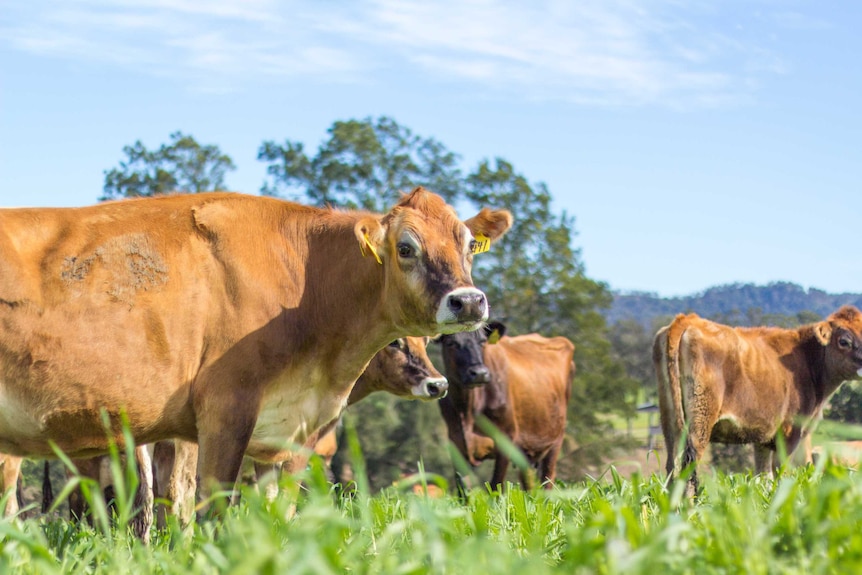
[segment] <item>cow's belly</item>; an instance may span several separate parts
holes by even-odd
[[[128,409],[125,402],[118,404],[114,398],[94,393],[87,395],[80,393],[65,394],[60,401],[50,402],[36,398],[30,398],[0,380],[0,452],[22,456],[53,456],[52,442],[65,453],[74,457],[83,457],[107,452],[110,439],[122,445],[123,437],[120,425],[121,417],[128,418],[131,434],[139,444],[178,435],[188,435],[176,413],[183,406],[173,409],[161,399],[151,397],[142,390],[139,395],[147,397],[153,401],[137,401]],[[106,410],[112,423],[111,428],[115,431],[109,439],[102,417],[102,407]]]
[[[303,382],[302,390],[290,385],[280,385],[265,395],[262,402],[257,421],[246,454],[260,461],[286,461],[297,450],[305,446],[308,438],[322,427],[340,416],[346,406],[350,388],[337,393],[327,387],[321,378],[314,378]]]
[[[775,437],[776,429],[774,425],[752,425],[750,421],[744,424],[739,419],[732,415],[724,415],[714,424],[709,441],[728,444],[747,444],[751,443],[758,444],[768,443]]]

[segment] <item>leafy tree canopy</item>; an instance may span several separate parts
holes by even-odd
[[[234,170],[235,166],[231,158],[214,145],[201,145],[191,136],[178,131],[170,134],[170,144],[162,144],[157,150],[148,150],[140,140],[122,149],[127,158],[120,162],[120,167],[106,170],[102,200],[137,197],[147,197],[179,191],[193,193],[223,189],[225,173]]]
[[[452,202],[460,193],[461,177],[457,165],[459,158],[434,139],[419,137],[386,116],[375,119],[336,121],[328,131],[330,137],[319,148],[316,155],[310,158],[305,152],[303,144],[287,140],[284,144],[266,140],[258,150],[258,159],[266,162],[269,179],[262,188],[262,194],[280,195],[283,191],[297,199],[304,199],[315,204],[367,209],[380,213],[396,202],[400,192],[406,192],[418,185],[425,186]]]
[[[557,214],[553,211],[552,197],[545,184],[532,185],[505,160],[497,159],[493,164],[485,160],[467,177],[466,198],[477,206],[490,206],[509,209],[516,216],[512,229],[486,253],[475,256],[473,273],[474,283],[485,291],[492,306],[492,316],[507,322],[511,334],[537,332],[547,336],[564,334],[575,343],[576,376],[569,408],[569,428],[579,447],[571,456],[575,461],[561,461],[562,468],[570,467],[573,473],[582,472],[587,465],[597,463],[609,450],[610,425],[598,417],[599,413],[631,414],[639,383],[626,375],[623,364],[612,357],[607,328],[601,310],[611,305],[611,295],[607,286],[586,276],[579,251],[573,248],[574,218],[565,213]]]

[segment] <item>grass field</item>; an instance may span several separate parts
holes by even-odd
[[[663,575],[679,573],[854,573],[862,571],[862,483],[855,470],[822,459],[818,464],[789,471],[774,480],[750,475],[703,475],[703,494],[696,503],[684,500],[680,483],[666,489],[659,476],[634,474],[626,480],[612,467],[598,480],[558,486],[552,490],[526,492],[511,484],[503,495],[482,489],[471,490],[467,504],[450,495],[433,499],[413,492],[413,485],[422,485],[421,476],[371,496],[360,479],[351,495],[341,494],[327,482],[319,464],[306,473],[300,499],[279,498],[269,503],[252,490],[243,491],[240,503],[227,509],[221,519],[196,522],[184,529],[175,523],[154,535],[148,548],[129,535],[125,526],[96,520],[96,528],[51,516],[24,520],[7,518],[0,523],[0,573],[175,573],[180,574],[217,573],[366,573],[370,574],[471,573],[613,573]],[[127,515],[128,506],[120,502],[121,515]],[[286,490],[296,485],[287,477]]]

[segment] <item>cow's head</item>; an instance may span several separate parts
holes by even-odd
[[[356,236],[367,257],[376,259],[385,270],[385,302],[387,314],[401,334],[428,335],[476,329],[488,316],[488,305],[484,293],[473,286],[471,278],[472,259],[478,241],[492,242],[501,237],[513,223],[509,211],[483,209],[479,214],[465,222],[459,220],[453,208],[438,196],[420,187],[402,197],[399,203],[380,219],[370,215],[358,221],[355,227]]]
[[[448,382],[433,365],[426,352],[428,338],[420,337],[407,337],[397,339],[379,351],[370,362],[354,389],[356,393],[363,395],[376,391],[384,391],[404,398],[423,399],[438,399],[444,397],[448,390]],[[351,396],[351,402],[356,400]]]
[[[494,344],[505,334],[506,328],[501,322],[491,322],[482,328],[471,332],[466,332],[440,336],[439,341],[442,346],[442,354],[446,372],[452,381],[466,387],[471,387],[486,384],[491,381],[491,374],[484,361],[484,345],[489,344]]]
[[[856,378],[862,376],[862,313],[854,306],[844,306],[830,316],[825,320],[814,325],[814,332],[817,339],[825,349],[825,366],[828,376],[839,381]]]

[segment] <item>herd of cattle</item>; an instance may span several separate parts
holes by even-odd
[[[52,457],[52,443],[97,475],[99,460],[111,441],[123,442],[122,418],[136,443],[141,470],[149,471],[155,495],[173,503],[172,512],[188,519],[196,490],[200,496],[236,482],[245,456],[254,460],[257,476],[303,468],[312,450],[332,458],[335,426],[345,407],[378,390],[409,398],[438,399],[451,441],[471,465],[494,457],[493,485],[503,484],[510,460],[484,427],[489,423],[511,439],[550,486],[564,435],[574,364],[574,346],[566,337],[505,336],[505,325],[488,321],[490,305],[471,281],[472,260],[513,225],[510,212],[485,208],[463,223],[439,196],[417,187],[385,214],[308,207],[272,198],[223,193],[166,196],[65,209],[32,208],[0,209],[0,479],[3,490],[15,486],[22,457]],[[669,476],[699,459],[710,441],[756,444],[757,470],[768,470],[781,443],[791,452],[817,419],[827,398],[843,381],[862,375],[862,312],[846,306],[822,322],[795,329],[726,327],[692,315],[681,315],[656,335],[653,351]],[[446,378],[434,368],[424,349],[432,336],[441,346]],[[111,430],[103,428],[103,412],[110,418]],[[696,490],[696,474],[690,474],[689,486]],[[15,512],[13,496],[6,511]]]

